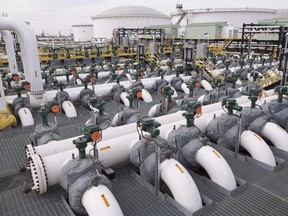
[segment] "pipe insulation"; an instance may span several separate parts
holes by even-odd
[[[96,96],[101,96],[103,97],[110,96],[111,92],[112,89],[114,85],[118,85],[115,83],[110,83],[106,84],[94,85],[94,92]],[[78,99],[80,92],[83,88],[84,87],[75,87],[77,88],[73,88],[65,89],[72,101],[74,101]],[[161,78],[159,77],[155,77],[151,78],[143,79],[140,81],[144,84],[144,88],[148,90],[153,88],[153,84],[156,80]],[[57,93],[57,90],[51,90],[53,91],[48,91],[44,93],[44,98],[46,101],[50,101],[54,99]],[[123,88],[130,88],[132,85],[130,81],[123,81],[119,83],[125,87]],[[7,96],[6,99],[9,103],[10,100],[11,102],[18,96],[12,95],[14,96]],[[163,78],[168,81],[168,82],[175,76],[167,76]],[[188,81],[190,78],[190,76],[184,76],[181,78],[185,81]],[[92,90],[93,90],[92,86],[87,86]],[[33,108],[37,108],[37,104],[34,105]],[[175,90],[174,95],[176,94],[177,97],[177,94]]]
[[[106,186],[102,185],[97,185],[99,186],[94,186],[90,188],[83,194],[82,199],[82,204],[87,212],[89,216],[97,216],[101,215],[110,216],[120,216],[124,215],[116,199],[112,193]]]
[[[18,68],[17,64],[15,51],[14,48],[14,43],[12,33],[11,35],[10,31],[4,30],[0,31],[0,32],[2,35],[5,43],[5,47],[8,58],[9,66],[10,73],[13,75],[14,74],[18,74]]]
[[[26,154],[27,158],[34,154],[38,154],[43,157],[72,149],[74,148],[72,140],[79,138],[77,137],[67,139],[58,141],[52,141],[47,144],[33,147],[31,144],[26,145]],[[223,110],[221,108],[221,102],[217,102],[219,103],[210,104],[202,107],[202,113],[203,113],[201,117],[195,119],[195,124],[204,132],[208,124],[213,118],[214,114],[213,111],[217,111],[215,113],[223,113]],[[103,131],[103,136],[102,141],[103,141],[123,135],[123,130],[126,134],[135,133],[135,123],[129,124],[113,128],[113,127],[108,128]],[[174,125],[179,126],[177,125],[185,124],[185,120],[183,118],[182,113],[185,111],[178,111],[178,112],[164,116],[161,116],[154,119],[159,122],[160,122],[162,126],[169,123],[174,122]],[[248,106],[250,104],[247,96],[242,96],[237,100],[240,105],[244,105]],[[160,133],[163,138],[167,138],[170,131],[167,132],[160,130]],[[272,96],[264,99],[268,102],[271,100],[276,98],[276,96]],[[260,103],[264,102],[263,99]],[[183,120],[178,121],[182,118]]]
[[[133,145],[138,142],[139,138],[138,133],[127,134],[122,136],[103,141],[97,144],[98,155],[99,159],[104,167],[109,167],[127,160],[130,158],[130,152]],[[47,179],[47,181],[40,182],[40,184],[45,184],[49,186],[59,183],[60,175],[62,168],[66,163],[72,157],[72,153],[76,158],[78,155],[78,150],[75,148],[71,149],[71,150],[47,156],[42,158],[42,167],[46,166],[44,171]],[[171,123],[162,126],[158,129],[162,132],[160,133],[166,134],[170,133],[173,129],[175,123]],[[88,154],[94,146],[90,145],[86,149],[86,153]],[[30,157],[33,161],[34,156],[38,156],[38,154],[35,154]],[[213,166],[216,171],[219,167]],[[179,125],[184,122],[178,121]]]

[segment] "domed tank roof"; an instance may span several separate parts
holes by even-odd
[[[141,6],[129,5],[127,6],[122,6],[109,9],[97,15],[91,17],[93,18],[91,19],[106,18],[132,17],[136,17],[155,18],[165,18],[170,19],[170,17],[161,12],[151,8]]]

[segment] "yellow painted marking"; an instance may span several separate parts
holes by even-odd
[[[219,153],[214,150],[211,151],[219,158],[220,158],[222,157],[218,154]]]
[[[184,170],[177,164],[175,164],[178,169],[181,173],[184,173]]]
[[[70,102],[68,102],[68,105],[71,106]]]
[[[37,77],[37,71],[34,72],[35,77]]]
[[[263,139],[256,134],[253,135],[258,139],[260,140],[258,141],[263,141],[261,140]]]
[[[100,148],[100,151],[109,149],[110,147],[111,146],[108,146]]]
[[[26,108],[25,110],[24,108],[24,113],[27,114]]]
[[[106,206],[106,207],[110,207],[110,203],[109,202],[104,194],[101,194],[101,197],[103,201]]]
[[[284,132],[286,132],[283,128],[278,125],[276,126]]]

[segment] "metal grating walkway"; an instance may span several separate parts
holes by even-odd
[[[13,216],[17,215],[26,216],[58,216],[60,215],[65,216],[69,216],[73,215],[73,213],[68,206],[66,202],[62,197],[63,189],[59,186],[54,186],[49,188],[50,192],[46,194],[39,196],[34,193],[24,194],[22,191],[21,187],[19,187],[0,193],[0,216]]]
[[[139,181],[133,174],[131,171],[132,166],[128,162],[114,168],[116,174],[116,178],[111,181],[113,188],[113,193],[119,204],[125,216],[134,216],[138,215],[145,216],[176,216],[183,215],[175,208],[171,204],[164,200],[159,197],[155,196],[153,191],[151,191],[146,187],[142,184]]]
[[[277,208],[284,204],[283,200],[276,196],[270,193],[255,187],[249,186],[246,190],[236,196],[232,198],[227,199],[222,202],[217,204],[211,209],[205,212],[203,215],[208,216],[222,216],[226,215],[237,216],[244,216],[256,215],[260,216],[267,215],[272,212]]]

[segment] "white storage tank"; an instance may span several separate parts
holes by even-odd
[[[86,24],[82,25],[72,25],[74,41],[76,42],[80,42],[91,41],[91,40],[93,37],[93,25],[91,24]]]
[[[116,7],[105,11],[99,14],[91,17],[93,21],[94,27],[94,37],[97,38],[105,37],[106,38],[112,39],[113,29],[118,28],[143,28],[150,25],[163,25],[170,24],[171,20],[169,16],[164,14],[163,13],[151,8],[140,6],[122,6],[120,7]]]
[[[259,20],[266,19],[270,19],[277,16],[277,9],[257,8],[248,8],[250,7],[242,8],[215,8],[195,9],[191,9],[185,10],[177,4],[177,11],[170,14],[172,19],[172,24],[180,24],[181,26],[185,26],[189,24],[195,23],[218,22],[228,22],[236,28],[242,28],[243,23],[258,23]]]

